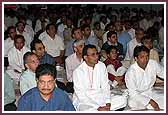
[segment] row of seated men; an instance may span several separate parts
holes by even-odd
[[[129,106],[133,109],[146,109],[149,105],[156,110],[160,110],[160,106],[157,101],[153,98],[151,98],[151,94],[152,87],[156,80],[156,76],[163,78],[163,69],[155,59],[153,59],[151,52],[153,50],[151,41],[150,36],[147,35],[143,37],[142,42],[140,42],[144,45],[136,46],[134,50],[132,56],[131,66],[125,66],[124,63],[121,63],[120,49],[116,46],[110,45],[105,47],[105,52],[103,52],[103,46],[102,48],[102,52],[100,53],[96,46],[88,44],[89,45],[85,45],[85,40],[81,39],[75,40],[72,44],[74,53],[65,59],[65,66],[67,77],[67,81],[64,81],[65,87],[59,87],[64,90],[68,92],[73,93],[73,101],[67,99],[67,105],[62,104],[62,98],[59,100],[62,105],[61,107],[59,102],[55,109],[51,105],[55,102],[52,97],[53,94],[58,95],[51,92],[55,90],[55,85],[50,85],[54,88],[49,88],[50,84],[55,84],[55,81],[58,87],[61,83],[55,80],[56,74],[51,72],[46,73],[42,71],[46,69],[51,67],[44,67],[54,65],[55,67],[55,62],[58,64],[62,64],[62,55],[54,58],[45,51],[45,46],[41,40],[37,39],[33,40],[30,45],[31,51],[27,48],[27,50],[24,44],[25,40],[22,35],[16,35],[14,39],[14,47],[10,49],[8,56],[9,65],[7,68],[6,72],[15,82],[20,84],[21,97],[18,104],[18,110],[98,110],[102,111],[109,110],[114,110],[118,107],[124,104],[119,102],[119,105],[114,109],[115,105],[113,102],[114,98],[111,98],[110,93],[109,80],[113,81],[111,84],[113,87],[120,86],[126,84],[129,92],[130,100]],[[31,106],[34,105],[28,102],[35,102],[32,98],[34,90],[40,91],[40,95],[37,95],[37,98],[41,97],[43,100],[38,101],[37,106]],[[117,39],[117,35],[115,31],[110,31],[107,35],[108,40],[116,43]],[[52,80],[44,81],[48,79],[39,80],[43,76],[53,76]],[[142,99],[147,99],[141,104],[138,103]],[[106,59],[101,59],[105,64],[99,61],[101,56]],[[42,73],[38,76],[38,67]],[[80,29],[78,27],[75,31],[80,33]],[[130,76],[138,76],[135,79]],[[142,29],[139,29],[140,32],[143,32]],[[38,103],[42,101],[43,105]],[[46,66],[45,63],[51,64]],[[12,66],[12,62],[16,62]],[[37,87],[36,90],[32,87]],[[124,98],[119,98],[120,101]],[[137,98],[132,98],[136,96],[137,94]],[[51,71],[50,69],[45,71]],[[30,96],[28,96],[27,98],[26,94]],[[49,25],[53,27],[55,26]],[[152,59],[152,61],[148,59]]]

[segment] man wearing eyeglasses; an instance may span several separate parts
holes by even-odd
[[[28,91],[19,99],[18,106],[18,111],[73,111],[75,110],[70,99],[69,98],[67,94],[66,94],[60,89],[56,87],[55,86],[56,74],[56,70],[54,66],[49,64],[42,64],[38,66],[36,70],[36,75],[37,87],[33,88]]]
[[[30,89],[37,86],[36,80],[35,77],[35,73],[36,69],[38,66],[40,62],[39,63],[39,59],[35,53],[31,52],[26,52],[28,53],[25,53],[23,57],[24,65],[26,69],[25,70],[22,74],[20,78],[20,89],[21,95],[22,95]]]
[[[111,97],[110,90],[110,85],[107,83],[109,83],[107,70],[105,64],[99,61],[98,60],[99,55],[97,52],[96,46],[88,44],[89,45],[85,45],[82,52],[82,57],[84,61],[73,71],[74,95],[73,93],[73,103],[77,111],[103,111],[118,110],[122,109],[126,106],[125,101],[126,101],[125,97],[121,96],[115,96]]]

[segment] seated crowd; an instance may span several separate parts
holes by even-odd
[[[162,16],[155,16],[155,19],[149,19],[149,15],[153,16],[153,12],[139,11],[142,15],[141,18],[137,18],[128,14],[126,16],[120,12],[121,16],[120,17],[114,12],[110,14],[97,11],[89,13],[89,11],[84,13],[84,9],[79,9],[72,6],[72,9],[69,7],[61,8],[60,12],[52,12],[51,8],[48,11],[51,15],[47,15],[45,10],[41,10],[35,20],[19,15],[8,14],[5,19],[5,31],[6,37],[4,43],[4,64],[5,68],[4,73],[4,110],[7,111],[123,111],[126,107],[132,110],[141,110],[152,109],[156,111],[163,110],[164,108],[164,99],[163,94],[158,94],[152,90],[155,85],[164,86],[164,67],[162,61],[164,59],[163,24],[164,21]],[[111,91],[125,87],[127,94],[119,95],[112,94]],[[74,13],[81,15],[77,20],[71,10],[74,8]],[[63,80],[59,80],[60,74],[64,76]],[[126,12],[131,12],[129,8],[125,7]],[[16,21],[10,22],[6,19],[9,18]],[[21,14],[26,13],[26,12],[18,10]],[[96,10],[99,7],[94,6]],[[136,15],[139,15],[132,10]],[[15,93],[17,89],[19,92]]]

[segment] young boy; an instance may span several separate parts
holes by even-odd
[[[116,46],[110,46],[107,50],[107,57],[108,57],[104,62],[107,67],[108,75],[109,80],[113,81],[112,84],[113,87],[116,87],[117,85],[119,86],[123,85],[124,81],[123,83],[124,75],[125,71],[126,73],[126,68],[123,66],[118,57],[118,53],[117,53],[118,51]]]

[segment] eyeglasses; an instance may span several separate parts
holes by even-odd
[[[95,53],[93,53],[89,55],[87,53],[87,56],[91,56],[94,57],[99,55],[99,53],[97,52]]]
[[[53,84],[55,80],[44,81],[42,80],[38,80],[38,82],[41,86],[45,86],[47,84],[48,85],[52,85]]]

